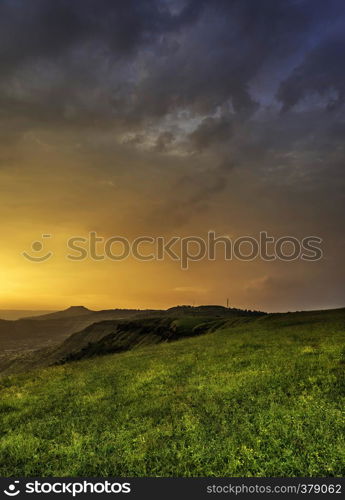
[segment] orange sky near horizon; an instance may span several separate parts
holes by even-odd
[[[137,166],[132,159],[129,168],[115,175],[110,172],[100,175],[97,165],[79,148],[73,147],[70,136],[65,136],[64,149],[55,143],[62,137],[51,135],[48,140],[24,140],[16,150],[16,166],[2,169],[0,175],[2,190],[1,204],[3,241],[0,253],[0,309],[61,309],[73,305],[83,305],[92,309],[115,308],[165,308],[180,304],[225,304],[228,296],[233,307],[273,311],[333,307],[342,307],[341,297],[337,298],[334,288],[337,270],[330,258],[317,262],[265,262],[257,259],[252,262],[224,261],[224,252],[219,247],[215,262],[206,259],[191,263],[188,270],[181,270],[180,263],[169,260],[139,262],[132,257],[120,262],[110,260],[74,262],[67,259],[66,241],[73,236],[87,236],[91,230],[106,238],[113,236],[125,236],[130,240],[142,236],[206,236],[207,230],[214,229],[218,235],[242,236],[247,235],[258,236],[258,230],[268,230],[275,238],[289,233],[301,238],[307,234],[319,234],[318,220],[296,221],[296,207],[279,206],[278,196],[274,214],[261,205],[247,206],[247,196],[256,197],[255,188],[246,184],[252,173],[234,169],[229,187],[197,210],[183,206],[193,188],[192,182],[182,187],[179,183],[180,169],[193,171],[196,167],[190,159],[178,158],[178,165],[166,174],[161,167],[163,156],[141,155]],[[42,234],[51,234],[38,256],[52,250],[54,256],[46,262],[38,263],[30,262],[21,255],[23,251],[36,255],[31,249],[31,243],[40,240]],[[120,146],[110,160],[116,164],[128,161],[128,146],[121,150]],[[146,175],[139,183],[132,180],[138,178],[144,164]],[[201,176],[207,160],[197,166]]]

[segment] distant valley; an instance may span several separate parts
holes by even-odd
[[[11,310],[0,309],[0,320],[16,320],[28,317],[32,317],[39,316],[52,313],[56,311],[42,310],[15,310],[9,309]]]

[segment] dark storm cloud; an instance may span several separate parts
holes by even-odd
[[[0,3],[0,75],[1,95],[0,110],[3,119],[10,120],[14,118],[20,120],[19,127],[30,127],[22,121],[32,121],[33,125],[49,123],[53,126],[61,124],[74,124],[78,126],[108,126],[127,115],[133,115],[130,94],[133,90],[133,76],[128,68],[132,63],[137,51],[155,42],[159,37],[182,29],[197,18],[202,8],[202,2],[191,1],[176,14],[171,12],[165,2],[153,0],[138,1],[82,0],[34,0],[30,2],[18,0],[5,0]]]
[[[192,186],[196,188],[194,193],[185,201],[183,209],[188,209],[188,213],[208,204],[213,195],[221,192],[227,187],[228,176],[229,170],[234,167],[230,162],[225,159],[223,161],[211,169],[200,173],[196,176],[185,176],[179,183],[178,187],[187,187],[187,192],[190,191],[190,187]]]
[[[146,0],[142,1],[128,0],[96,0],[53,0],[32,0],[28,2],[24,0],[3,0],[0,4],[0,63],[3,73],[28,60],[32,61],[38,58],[56,57],[75,45],[93,40],[103,43],[104,47],[111,49],[116,55],[129,53],[141,44],[152,42],[154,38],[163,33],[178,29],[189,23],[194,21],[202,7],[202,3],[192,1],[176,15],[172,14],[165,4],[157,0]]]
[[[345,65],[340,63],[345,54],[345,32],[343,27],[342,34],[335,39],[327,40],[309,53],[305,57],[303,61],[281,85],[278,92],[278,99],[283,102],[284,110],[288,110],[310,94],[315,93],[324,96],[328,94],[328,110],[344,105],[345,91]]]
[[[193,112],[206,115],[214,112],[216,108],[228,102],[232,105],[234,112],[249,116],[257,109],[257,104],[250,93],[249,84],[265,63],[276,57],[285,57],[298,49],[298,44],[306,37],[314,15],[309,3],[309,10],[295,2],[280,2],[268,0],[264,2],[246,1],[220,1],[207,2],[196,23],[179,37],[167,57],[155,58],[151,60],[146,76],[137,84],[135,91],[136,105],[135,112],[159,117],[171,112],[177,108],[190,108]],[[315,9],[318,2],[313,3]]]
[[[326,111],[341,106],[345,89],[342,59],[345,47],[343,26],[345,5],[341,0],[264,0],[218,0],[214,2],[199,0],[145,0],[141,1],[83,0],[3,0],[0,5],[0,136],[15,138],[29,130],[45,129],[57,132],[73,129],[71,135],[84,129],[95,131],[94,149],[99,135],[139,148],[150,146],[152,154],[179,153],[197,155],[210,160],[212,177],[189,184],[193,191],[183,203],[198,206],[200,197],[207,199],[221,191],[217,186],[226,186],[232,170],[214,167],[218,165],[247,166],[268,171],[278,166],[285,182],[286,168],[307,167],[332,149],[334,164],[342,164],[343,119],[334,113],[330,119]],[[310,94],[318,94],[321,102],[326,97],[326,105],[315,111],[307,109],[296,112],[291,108]],[[274,94],[255,93],[255,86],[262,75],[267,79],[273,74],[276,81],[278,104]],[[99,155],[109,154],[103,139]],[[278,103],[291,112],[279,115]],[[269,102],[272,110],[265,111],[261,101]]]
[[[158,152],[164,152],[168,150],[170,145],[174,142],[174,135],[170,132],[163,132],[157,137],[155,145],[154,150]]]
[[[229,173],[234,166],[229,159],[225,157],[219,162],[219,159],[215,159],[218,163],[214,165],[207,169],[184,175],[171,187],[168,198],[162,201],[158,211],[150,212],[148,219],[151,227],[158,228],[163,226],[166,231],[170,232],[182,227],[188,227],[189,223],[195,216],[206,212],[212,205],[214,199],[217,195],[221,195],[227,188],[229,180]]]
[[[189,139],[193,148],[197,151],[200,152],[210,147],[219,145],[219,143],[229,142],[232,134],[232,123],[228,116],[217,117],[219,118],[209,117],[205,118],[199,126],[190,134]]]
[[[133,127],[149,120],[158,120],[179,109],[188,109],[195,114],[212,115],[219,106],[230,105],[235,113],[247,119],[259,108],[250,91],[250,83],[266,64],[298,53],[303,44],[318,26],[323,15],[332,17],[332,8],[337,2],[308,1],[304,2],[268,0],[261,2],[250,0],[239,0],[210,2],[202,0],[145,0],[141,1],[83,0],[31,0],[3,0],[0,4],[0,34],[1,108],[6,119],[12,116],[31,120],[36,123],[64,123],[79,126],[110,126]]]

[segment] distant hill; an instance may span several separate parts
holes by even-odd
[[[231,316],[235,315],[246,316],[258,316],[266,314],[260,311],[244,310],[236,308],[227,308],[223,306],[215,305],[208,305],[196,306],[183,305],[170,308],[165,312],[169,315],[171,314],[178,315],[200,315],[223,316]]]
[[[11,366],[25,367],[31,365],[53,363],[131,349],[146,345],[176,340],[184,336],[193,336],[211,330],[213,326],[229,320],[252,319],[265,315],[265,313],[229,309],[219,306],[203,306],[199,307],[179,306],[166,310],[124,310],[118,309],[99,311],[92,311],[82,306],[75,306],[59,312],[15,321],[0,320],[0,371],[7,370]]]
[[[62,311],[54,312],[48,314],[44,314],[40,316],[35,315],[35,319],[38,320],[43,320],[58,319],[65,318],[78,317],[90,314],[91,313],[95,312],[83,306],[72,306],[67,309]]]
[[[185,315],[156,315],[149,317],[107,320],[94,323],[79,331],[69,336],[58,345],[53,345],[31,351],[21,351],[10,353],[6,356],[0,357],[0,373],[11,373],[23,371],[38,367],[49,366],[112,353],[117,353],[168,342],[176,341],[186,337],[191,337],[213,332],[225,326],[237,325],[256,320],[257,316],[234,315],[230,318],[225,316]]]
[[[265,323],[271,328],[284,329],[285,326],[298,325],[312,329],[313,325],[344,317],[344,309],[287,313],[264,313],[224,308],[220,306],[204,306],[198,307],[179,306],[163,311],[109,310],[92,312],[84,308],[78,310],[82,312],[81,316],[74,316],[75,309],[62,311],[58,319],[25,319],[17,321],[0,321],[0,344],[7,345],[0,355],[0,374],[7,374],[24,371],[38,367],[49,366],[114,353],[133,350],[147,346],[175,341],[187,337],[192,337],[225,329],[231,330],[238,327],[261,328]]]
[[[6,351],[14,351],[31,350],[58,344],[73,333],[81,330],[94,323],[105,320],[126,318],[136,315],[138,311],[118,310],[92,311],[85,309],[78,309],[81,314],[75,314],[76,310],[70,308],[65,311],[41,316],[21,319],[14,321],[4,320],[0,320],[0,353]]]
[[[15,351],[41,348],[59,344],[71,334],[82,330],[95,323],[110,320],[139,319],[159,317],[200,316],[224,317],[237,316],[255,316],[265,314],[256,312],[229,309],[219,306],[202,306],[198,307],[180,306],[166,310],[150,310],[116,309],[93,311],[81,306],[72,306],[65,310],[33,317],[29,317],[14,321],[0,320],[0,352],[6,350]]]

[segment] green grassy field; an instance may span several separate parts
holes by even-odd
[[[99,357],[1,379],[1,414],[0,475],[49,476],[81,475],[87,476],[344,476],[345,450],[345,309],[337,311],[272,315],[238,322],[209,334],[123,353]]]

